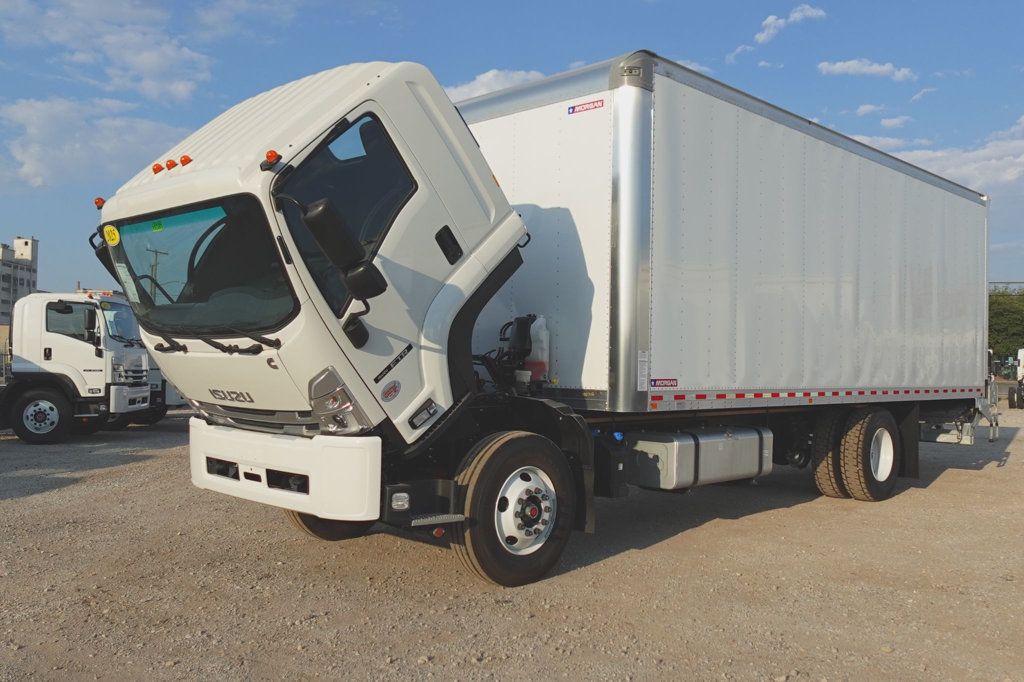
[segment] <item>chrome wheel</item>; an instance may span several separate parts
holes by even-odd
[[[36,399],[24,407],[22,420],[25,427],[35,434],[48,434],[56,428],[60,420],[59,411],[56,405],[48,400],[42,399]]]
[[[540,549],[548,538],[554,525],[557,508],[557,498],[554,486],[546,472],[532,466],[528,466],[517,469],[509,476],[501,487],[495,505],[495,529],[505,550],[516,555],[527,555]]]
[[[878,428],[873,435],[870,447],[870,466],[873,477],[878,481],[884,481],[888,479],[892,471],[894,460],[894,449],[893,438],[886,428]]]

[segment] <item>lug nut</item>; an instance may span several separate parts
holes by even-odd
[[[547,501],[549,500],[549,496],[546,494],[542,494],[541,496],[541,500],[546,502]]]
[[[534,493],[538,495],[540,495],[542,492],[541,487],[540,489],[539,487],[534,489]]]
[[[551,511],[551,507],[549,506],[545,506],[544,508],[544,512],[546,513],[550,513]]]
[[[525,535],[528,537],[530,537],[533,535],[533,531],[529,529],[526,529],[525,531]]]
[[[522,530],[525,528],[524,524],[520,523],[516,525],[518,530]]]
[[[545,526],[548,525],[549,521],[546,519],[541,519],[540,523]]]

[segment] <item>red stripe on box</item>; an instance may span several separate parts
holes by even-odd
[[[698,400],[703,400],[707,398],[707,395],[705,394],[696,394],[695,397]]]
[[[744,399],[746,396],[746,394],[744,393],[736,393],[735,396],[736,399]]]
[[[677,394],[673,396],[673,399],[678,401],[681,400],[685,400],[686,398],[685,394]]]
[[[663,395],[654,395],[650,397],[652,401],[661,401],[665,398],[664,397]]]
[[[716,399],[720,399],[719,400],[728,398],[727,397],[727,394],[723,393],[716,394]]]

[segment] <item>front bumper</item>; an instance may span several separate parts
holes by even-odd
[[[380,512],[381,480],[381,440],[377,437],[316,436],[312,438],[254,432],[228,427],[207,424],[204,420],[193,417],[190,421],[190,462],[192,483],[198,487],[327,519],[357,521],[378,519]],[[289,481],[304,481],[288,490]]]
[[[149,408],[150,389],[148,384],[134,386],[120,385],[109,385],[109,409],[111,413],[116,414],[128,413],[143,410]]]

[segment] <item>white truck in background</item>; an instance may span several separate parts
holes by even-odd
[[[464,567],[487,580],[513,586],[540,579],[556,565],[572,529],[594,530],[594,497],[627,495],[629,485],[668,490],[768,475],[776,464],[809,467],[822,494],[872,501],[890,497],[900,476],[916,477],[921,426],[954,423],[967,444],[983,416],[995,427],[986,359],[986,197],[648,52],[638,52],[453,106],[427,68],[413,64],[366,63],[340,67],[262,93],[224,112],[124,185],[102,207],[102,222],[89,240],[97,256],[124,289],[160,366],[198,411],[190,423],[191,480],[203,488],[282,508],[299,529],[326,541],[358,536],[377,522],[448,535]]]
[[[122,319],[134,317],[129,305],[112,297],[89,293],[34,293],[19,299],[14,305],[9,349],[3,361],[3,380],[0,384],[0,427],[10,427],[22,441],[33,444],[61,442],[73,432],[91,433],[101,429],[111,416],[139,414],[148,409],[150,397],[148,355],[140,343],[120,334]]]

